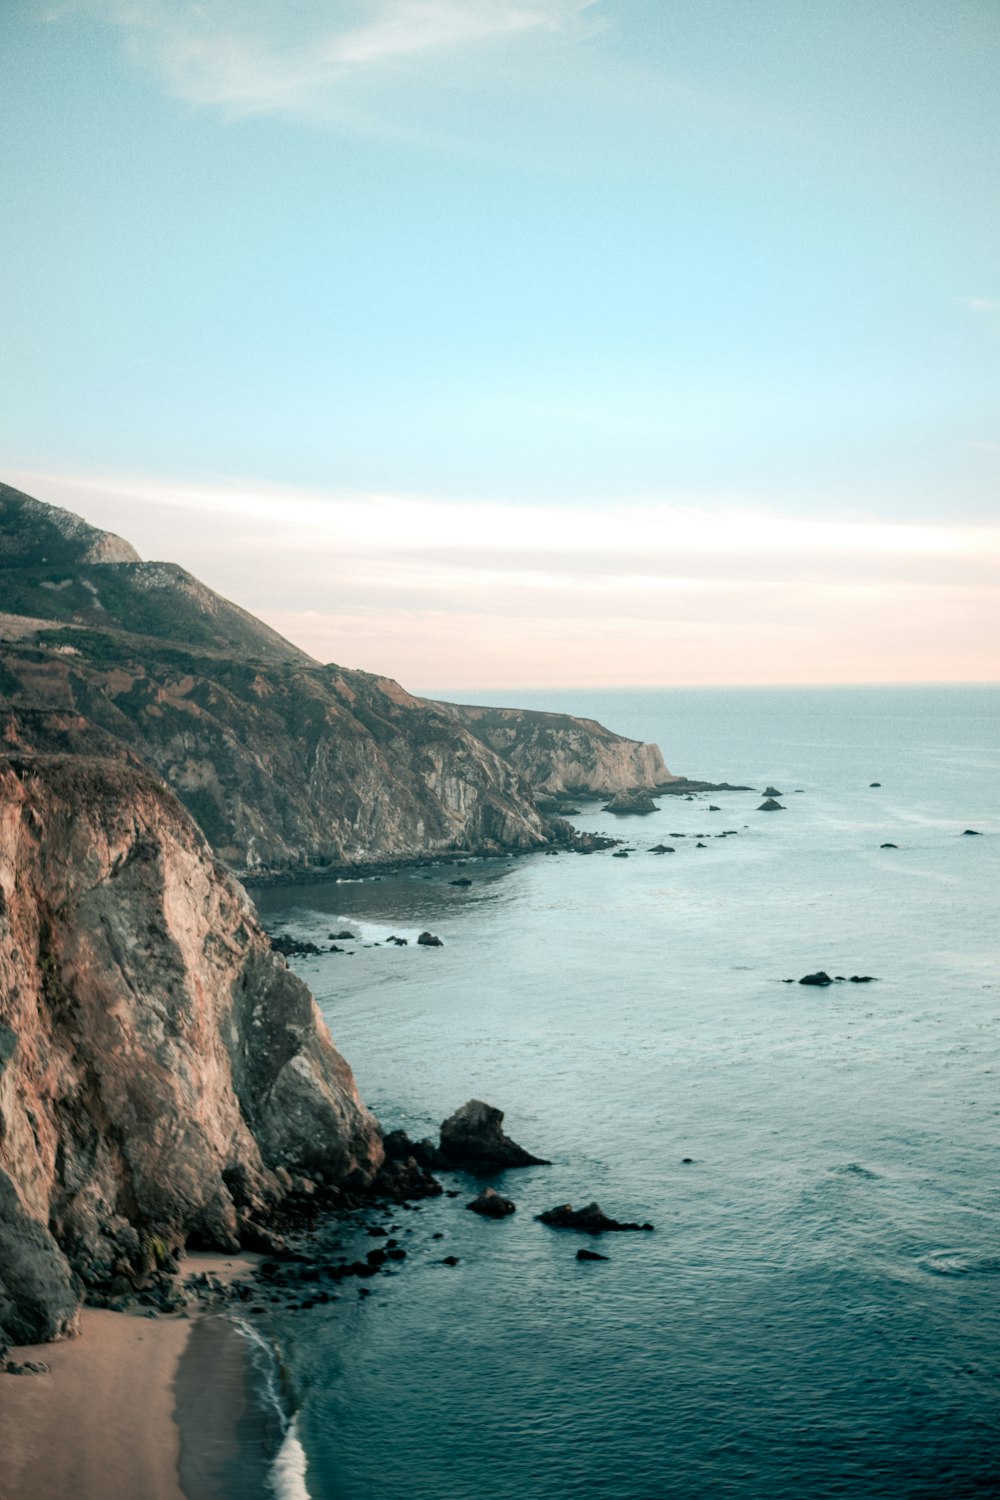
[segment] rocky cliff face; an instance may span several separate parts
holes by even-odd
[[[349,1068],[333,1047],[308,991],[270,948],[244,892],[224,871],[176,800],[143,769],[91,758],[0,758],[0,1334],[21,1342],[62,1336],[73,1329],[82,1288],[105,1287],[149,1271],[159,1257],[186,1242],[231,1249],[254,1238],[287,1192],[290,1172],[304,1171],[338,1183],[369,1181],[383,1158],[379,1128],[360,1100]]]
[[[223,858],[242,875],[261,875],[420,856],[433,852],[525,850],[566,839],[567,831],[538,811],[532,792],[608,791],[670,779],[658,750],[614,735],[595,723],[560,715],[459,708],[416,698],[389,678],[319,663],[173,565],[141,562],[125,541],[97,531],[76,517],[0,485],[0,730],[9,746],[33,753],[136,754],[170,784]]]
[[[504,758],[522,774],[536,792],[554,796],[610,795],[617,791],[636,788],[651,789],[677,780],[668,770],[658,747],[616,735],[596,721],[562,714],[516,709],[479,707],[441,703],[441,707]]]

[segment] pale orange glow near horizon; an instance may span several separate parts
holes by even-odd
[[[177,562],[318,658],[389,675],[416,689],[453,694],[475,689],[986,682],[1000,681],[1000,525],[890,521],[876,514],[814,519],[777,513],[744,497],[697,505],[678,500],[596,506],[525,507],[401,496],[312,493],[263,485],[205,484],[20,473],[9,478],[28,492],[127,537],[145,557]]]

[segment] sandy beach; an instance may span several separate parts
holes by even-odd
[[[205,1467],[205,1454],[220,1448],[235,1455],[239,1445],[238,1430],[246,1411],[239,1337],[224,1319],[197,1314],[191,1318],[157,1318],[84,1308],[80,1337],[60,1343],[23,1347],[11,1352],[19,1362],[30,1360],[49,1364],[49,1374],[24,1376],[0,1375],[0,1500],[120,1500],[142,1496],[144,1500],[197,1500],[198,1483],[182,1485],[182,1427],[178,1422],[178,1388],[198,1387],[202,1372],[212,1395],[202,1421],[190,1399],[184,1402],[183,1426],[184,1470],[190,1475]],[[251,1270],[251,1259],[192,1254],[184,1259],[185,1274],[205,1271],[224,1280]],[[196,1369],[185,1357],[197,1329]],[[220,1362],[231,1378],[219,1380]]]

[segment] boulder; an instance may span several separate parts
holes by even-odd
[[[440,1131],[440,1153],[449,1165],[475,1171],[491,1171],[535,1165],[548,1165],[548,1162],[529,1153],[504,1134],[501,1128],[504,1116],[502,1111],[480,1100],[470,1100],[441,1124]]]
[[[450,881],[449,884],[456,887],[470,887],[473,883],[472,879],[468,877],[460,877]]]
[[[659,809],[648,791],[638,788],[632,788],[617,792],[601,810],[618,815],[649,815]]]
[[[828,974],[824,971],[818,971],[803,977],[798,981],[802,985],[819,986],[824,987],[829,985],[833,982]]]
[[[594,1234],[606,1232],[641,1231],[652,1231],[654,1226],[650,1223],[626,1222],[618,1221],[606,1215],[595,1201],[576,1211],[570,1204],[559,1205],[536,1216],[538,1221],[557,1228],[571,1229]]]
[[[487,1188],[483,1193],[466,1205],[468,1210],[487,1218],[500,1219],[516,1212],[516,1206],[513,1201],[502,1196],[491,1188]]]
[[[895,843],[889,842],[885,842],[880,845],[880,848],[885,849],[895,849],[898,847]]]
[[[591,1261],[606,1262],[610,1258],[599,1253],[584,1248],[580,1248],[576,1254],[577,1261]]]
[[[660,855],[667,853],[672,853],[676,850],[671,846],[667,846],[662,844],[658,844],[650,849],[649,853]]]
[[[417,945],[427,947],[440,947],[444,946],[443,941],[438,937],[428,931],[424,931],[417,937]]]
[[[765,797],[770,797],[777,798],[784,794],[772,785],[768,785],[762,794]]]
[[[764,811],[785,810],[782,804],[772,797],[767,797],[765,801],[759,805],[757,810]]]
[[[966,828],[963,832],[963,836],[982,836],[978,830],[974,830],[970,828]]]

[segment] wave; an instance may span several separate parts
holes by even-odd
[[[293,1416],[287,1427],[282,1445],[274,1461],[269,1479],[270,1485],[279,1500],[309,1500],[309,1491],[306,1483],[307,1459],[298,1437],[297,1418]]]
[[[923,1270],[935,1275],[952,1277],[975,1275],[988,1275],[1000,1273],[1000,1255],[974,1255],[960,1250],[936,1252],[921,1259],[918,1263]]]
[[[311,1500],[306,1480],[308,1461],[298,1435],[297,1414],[288,1414],[281,1392],[282,1372],[276,1350],[252,1324],[239,1317],[233,1317],[234,1324],[250,1345],[256,1357],[254,1363],[262,1378],[261,1393],[279,1422],[282,1440],[268,1475],[268,1484],[278,1500]]]

